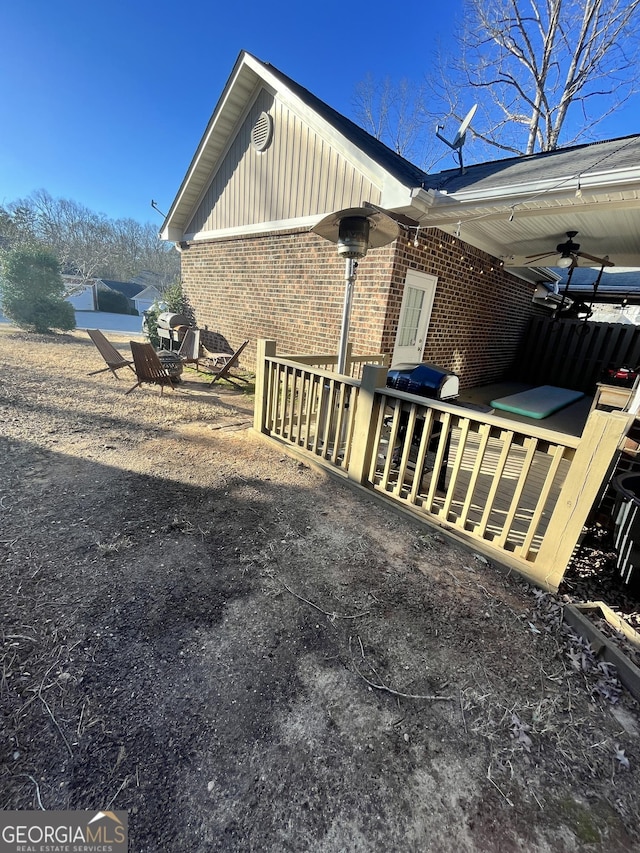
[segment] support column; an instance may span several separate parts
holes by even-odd
[[[266,413],[268,409],[268,369],[266,361],[267,357],[275,357],[276,353],[276,341],[264,339],[259,339],[257,343],[254,418],[253,426],[255,430],[262,433],[266,432],[265,424],[266,422]]]
[[[348,473],[349,478],[361,484],[366,484],[371,466],[372,455],[376,450],[376,437],[375,425],[379,416],[380,401],[375,392],[377,388],[384,388],[386,384],[387,367],[367,364],[363,368],[363,372],[357,400],[357,408],[355,417]]]
[[[570,468],[534,563],[531,564],[531,573],[541,585],[556,590],[561,582],[590,511],[612,471],[618,456],[618,450],[634,419],[627,413],[593,410],[589,416]]]

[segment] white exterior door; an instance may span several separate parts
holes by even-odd
[[[427,333],[434,299],[437,281],[436,277],[410,269],[406,275],[404,291],[397,334],[392,361],[392,366],[404,363],[418,363],[422,362]]]

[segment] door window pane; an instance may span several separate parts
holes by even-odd
[[[399,346],[414,346],[416,342],[419,321],[425,294],[424,290],[408,286],[405,291],[404,304],[404,309],[402,320],[402,325],[399,331],[397,341]]]

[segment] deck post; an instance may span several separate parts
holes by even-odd
[[[265,339],[258,339],[257,344],[254,417],[253,428],[258,432],[265,433],[266,412],[268,411],[268,390],[266,357],[275,357],[277,348],[276,341]]]
[[[606,483],[617,457],[617,451],[633,420],[628,413],[593,410],[589,416],[556,505],[534,563],[531,564],[530,573],[541,585],[555,591],[561,582],[590,511]]]
[[[367,482],[368,478],[372,455],[377,437],[375,427],[378,417],[380,402],[376,397],[376,388],[385,387],[387,374],[387,367],[376,365],[364,364],[357,402],[348,472],[349,478],[363,485]]]

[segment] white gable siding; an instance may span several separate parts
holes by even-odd
[[[75,310],[80,310],[91,311],[96,310],[94,285],[85,285],[82,290],[66,298],[71,304]]]
[[[381,190],[369,178],[276,97],[262,89],[248,112],[204,195],[186,231],[187,239],[196,239],[211,233],[268,223],[297,220],[351,206],[359,206],[365,201],[381,204]],[[272,116],[274,124],[273,139],[266,151],[259,153],[252,148],[250,138],[252,128],[263,110]]]
[[[94,311],[97,309],[97,297],[95,280],[92,279],[88,281],[78,277],[64,274],[62,277],[65,289],[65,299],[72,305],[75,310]]]
[[[132,301],[133,301],[135,308],[140,315],[144,311],[149,310],[156,301],[157,303],[157,298],[147,294],[148,295],[141,294],[141,295],[134,297]]]

